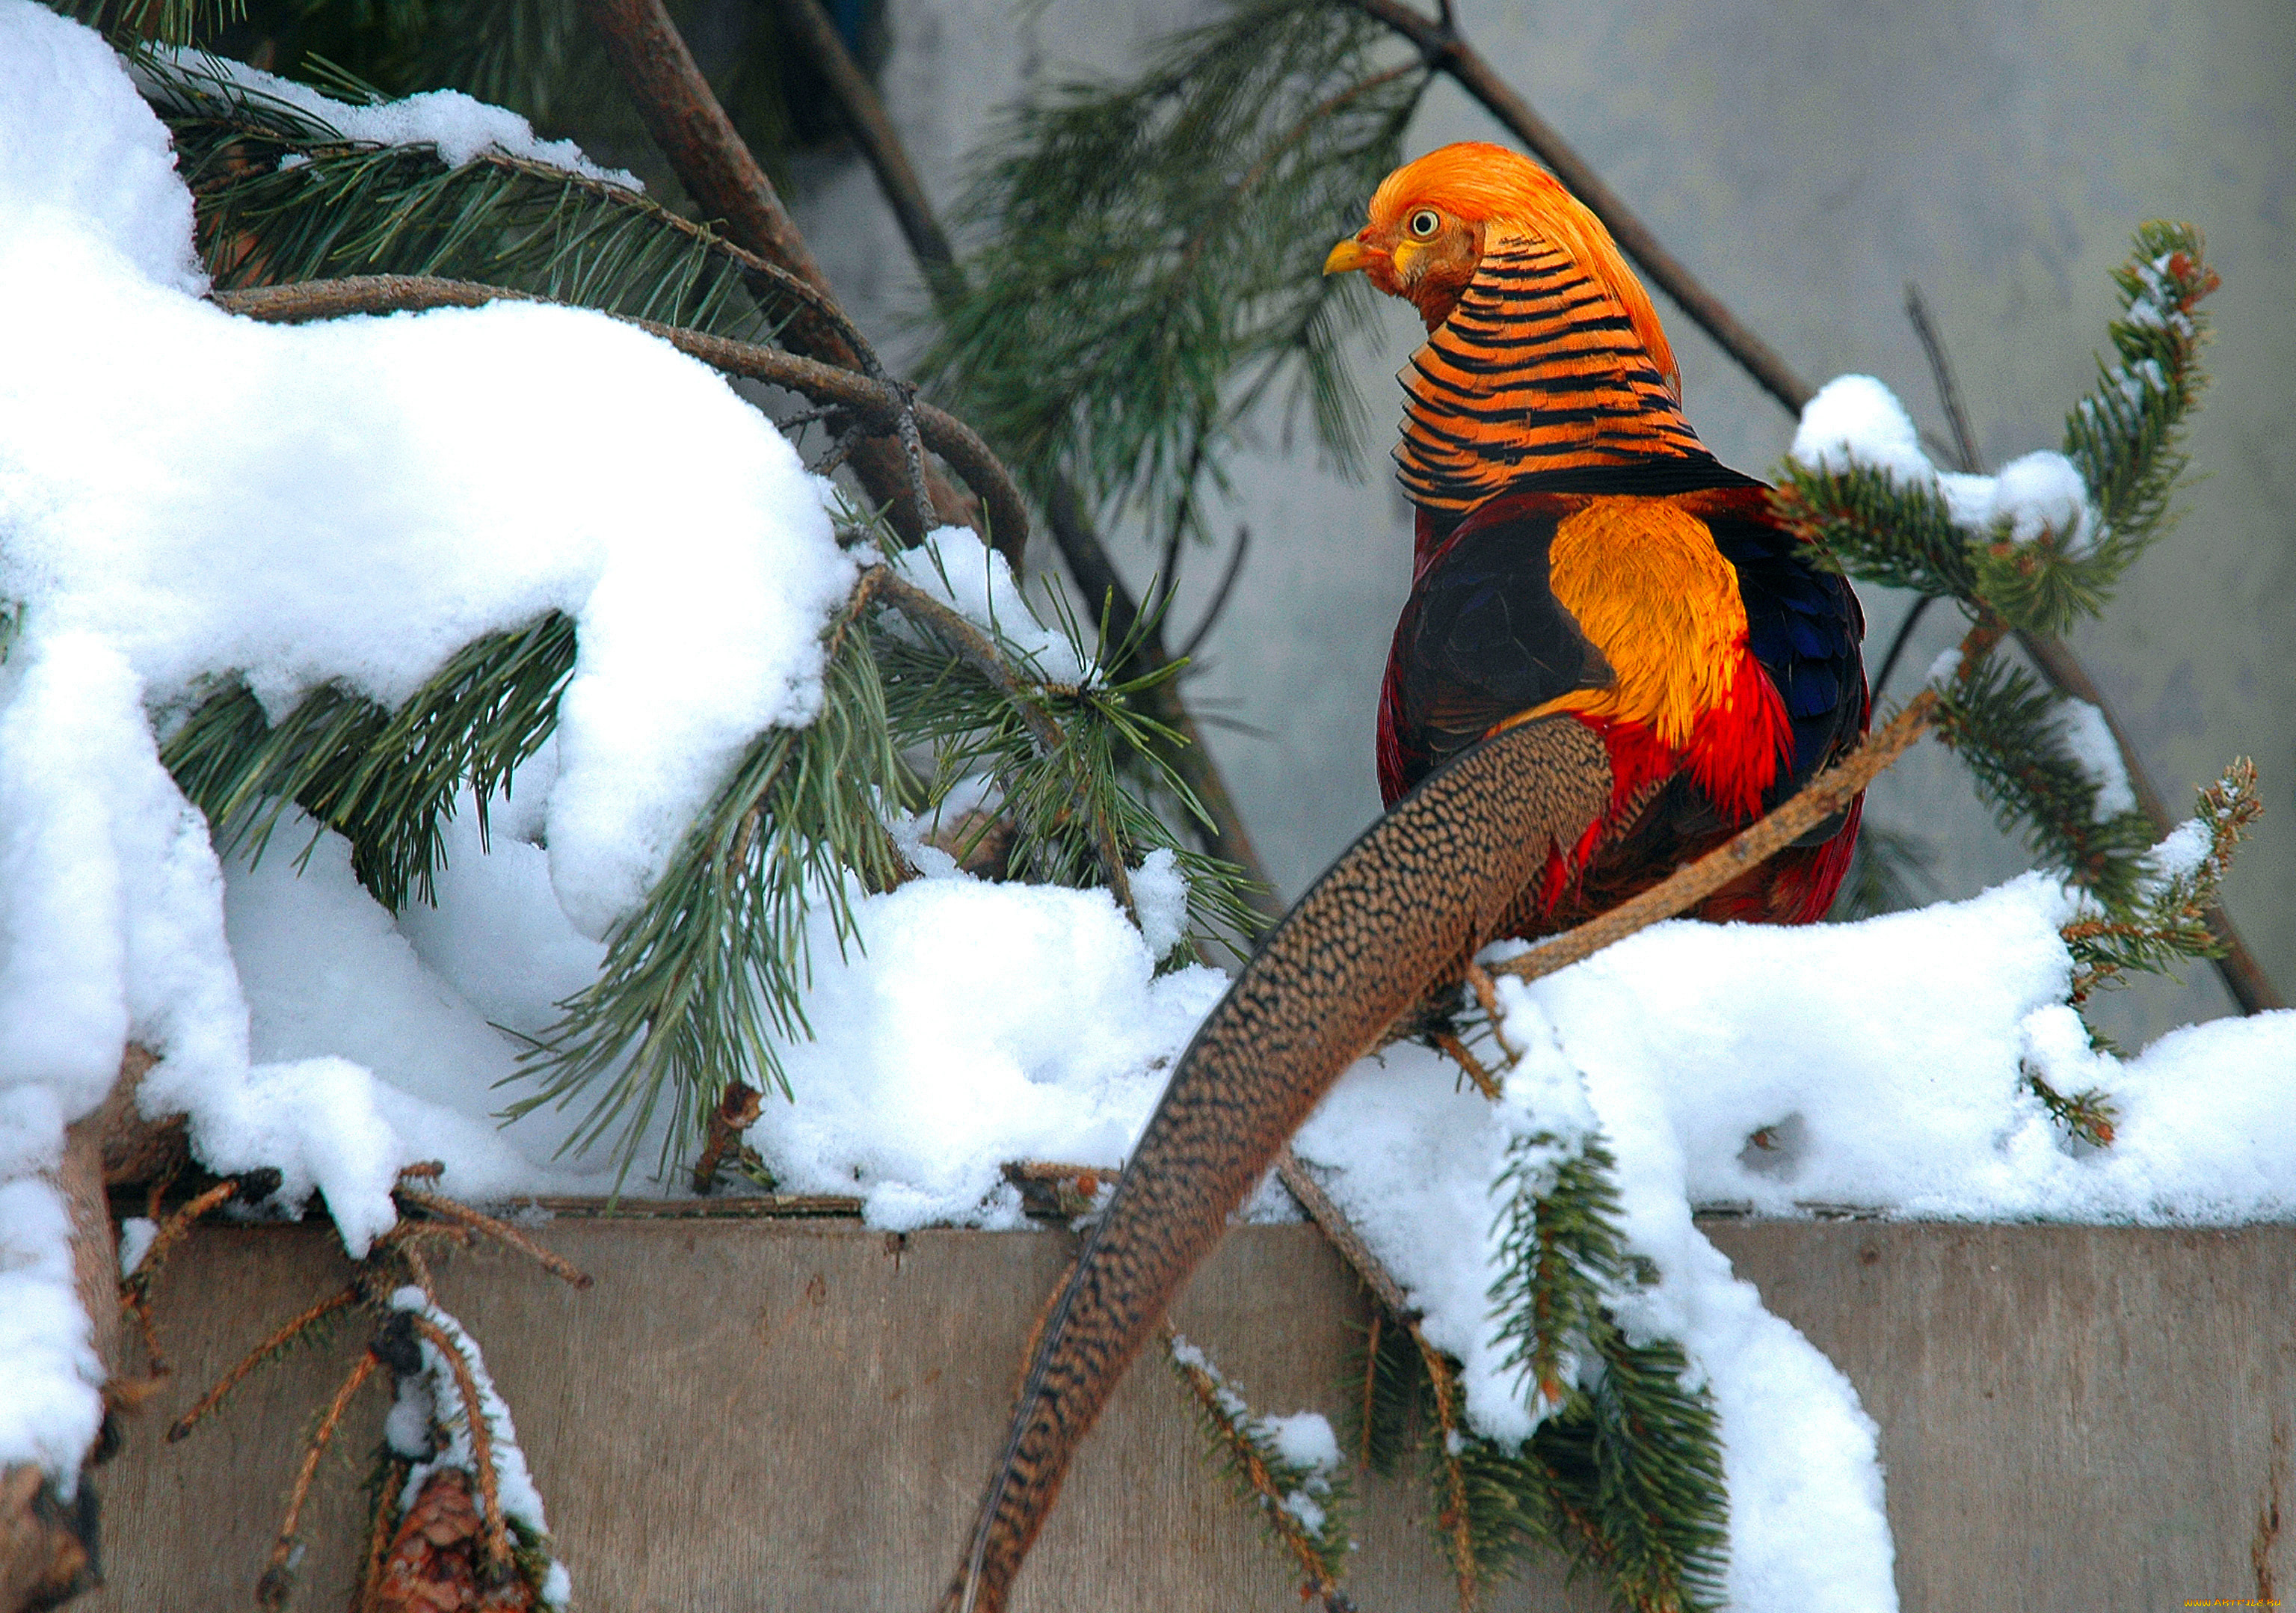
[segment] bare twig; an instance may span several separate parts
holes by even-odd
[[[335,1313],[361,1300],[361,1288],[354,1283],[317,1302],[285,1323],[251,1350],[168,1428],[165,1437],[168,1443],[179,1442],[221,1404],[231,1391],[256,1369],[281,1351],[303,1332]]]
[[[371,1350],[363,1352],[327,1407],[307,1445],[278,1535],[257,1592],[258,1604],[267,1609],[284,1608],[291,1590],[297,1544],[296,1535],[301,1511],[308,1501],[320,1461],[353,1397],[381,1363]]]
[[[432,1215],[452,1221],[494,1239],[520,1253],[578,1289],[592,1288],[594,1280],[562,1257],[540,1247],[514,1227],[457,1201],[402,1185],[394,1189],[395,1199],[417,1206]]]
[[[1487,1069],[1457,1036],[1448,1032],[1439,1032],[1432,1039],[1436,1048],[1461,1068],[1484,1098],[1495,1100],[1500,1097],[1502,1090],[1498,1077]]]
[[[939,294],[956,267],[955,251],[937,218],[912,163],[872,85],[817,0],[781,0],[778,12],[805,54],[825,79],[851,134],[873,171],[894,218],[929,284]]]
[[[1277,1156],[1276,1171],[1280,1181],[1384,1309],[1399,1321],[1413,1321],[1419,1313],[1398,1281],[1388,1271],[1357,1229],[1288,1146]]]
[[[922,442],[949,463],[980,495],[988,509],[999,551],[1012,557],[1005,543],[1025,544],[1029,520],[1017,487],[992,451],[970,426],[931,404],[911,401],[905,386],[804,356],[649,320],[608,314],[636,326],[719,371],[778,385],[847,411],[875,431],[896,431],[904,410],[912,408]],[[498,300],[550,302],[554,300],[508,288],[428,276],[376,276],[313,281],[217,292],[212,300],[232,312],[270,323],[294,323],[359,314],[448,307],[473,307]]]
[[[758,1090],[737,1080],[728,1082],[711,1115],[705,1143],[693,1165],[692,1180],[694,1192],[704,1195],[714,1190],[717,1177],[727,1155],[739,1151],[741,1136],[760,1117],[763,1099]],[[749,827],[745,819],[744,834]]]
[[[1927,687],[1913,698],[1887,726],[1868,735],[1854,753],[1821,774],[1776,810],[1694,863],[1583,925],[1539,943],[1528,954],[1491,966],[1491,972],[1531,981],[1553,974],[1647,926],[1677,915],[1751,869],[1837,811],[1908,748],[1931,724],[1939,695]]]
[[[1908,282],[1906,287],[1906,312],[1925,354],[1940,405],[1951,431],[1957,470],[1974,474],[1982,464],[1949,358],[1918,284]]]

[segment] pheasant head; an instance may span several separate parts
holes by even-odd
[[[1440,147],[1390,173],[1372,195],[1365,227],[1331,249],[1324,273],[1362,270],[1377,291],[1413,302],[1431,332],[1447,320],[1490,248],[1502,240],[1541,239],[1564,251],[1608,290],[1662,373],[1674,378],[1677,367],[1652,301],[1602,221],[1542,169],[1512,150],[1488,143],[1466,141]]]
[[[1366,226],[1330,250],[1324,273],[1362,270],[1378,291],[1412,302],[1431,335],[1401,377],[1407,396],[1405,430],[1397,454],[1405,490],[1441,529],[1493,495],[1595,469],[1651,460],[1708,457],[1680,410],[1680,371],[1652,301],[1603,224],[1556,180],[1522,156],[1493,144],[1464,143],[1443,146],[1389,174],[1370,198]]]

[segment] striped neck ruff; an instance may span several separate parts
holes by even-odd
[[[1653,362],[1617,298],[1566,251],[1542,237],[1492,231],[1475,274],[1450,314],[1399,376],[1407,395],[1402,439],[1395,452],[1405,492],[1423,509],[1456,516],[1532,476],[1584,467],[1633,465],[1667,457],[1708,457],[1680,410],[1673,388]]]

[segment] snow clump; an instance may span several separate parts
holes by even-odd
[[[2002,536],[2022,547],[2052,534],[2062,551],[2075,557],[2092,552],[2100,525],[2079,470],[2062,453],[2044,449],[2012,460],[1994,477],[1939,471],[1929,458],[1910,416],[1888,387],[1871,375],[1846,374],[1832,380],[1805,406],[1788,457],[1814,469],[1841,471],[1857,466],[1887,472],[1901,485],[1928,489],[1941,497],[1955,523],[1978,536]]]
[[[308,86],[234,60],[185,48],[158,47],[154,55],[196,79],[203,78],[295,109],[330,128],[348,142],[398,146],[431,145],[446,165],[457,168],[488,152],[642,193],[643,183],[627,170],[603,168],[590,160],[572,140],[540,140],[525,117],[454,90],[436,90],[372,104],[341,102]]]

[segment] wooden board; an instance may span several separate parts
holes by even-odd
[[[513,1412],[585,1613],[926,1609],[949,1568],[1007,1410],[1024,1335],[1072,1247],[1063,1232],[874,1234],[849,1222],[561,1220],[540,1236],[599,1280],[578,1293],[498,1253],[460,1255],[440,1272],[440,1298],[474,1333]],[[2259,1596],[2259,1571],[2296,1585],[2296,1549],[2259,1528],[2277,1477],[2283,1512],[2296,1507],[2285,1469],[2296,1400],[2296,1227],[2201,1234],[2112,1229],[1717,1222],[1705,1229],[1769,1300],[1849,1372],[1882,1429],[1905,1608],[1938,1613],[2017,1605],[2111,1613]],[[160,1286],[160,1316],[176,1372],[102,1478],[111,1586],[80,1606],[106,1611],[248,1608],[306,1428],[362,1340],[356,1325],[252,1378],[221,1415],[175,1446],[159,1433],[238,1353],[340,1279],[342,1257],[325,1234],[286,1228],[203,1230],[175,1256]],[[1131,1376],[1094,1436],[1021,1584],[1021,1609],[1297,1610],[1295,1581],[1215,1470],[1178,1382],[1152,1360]],[[1265,1411],[1338,1411],[1340,1375],[1361,1305],[1351,1280],[1310,1228],[1271,1226],[1233,1232],[1175,1316]],[[1349,1589],[1365,1613],[1456,1607],[1418,1483],[1359,1485],[1359,1552]],[[343,1607],[360,1523],[358,1488],[388,1396],[380,1387],[355,1408],[324,1474],[296,1606]],[[1484,1602],[1491,1609],[1600,1608],[1590,1586],[1538,1573]]]

